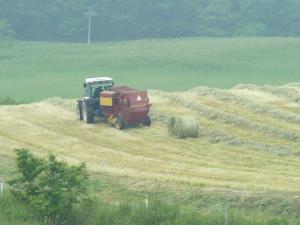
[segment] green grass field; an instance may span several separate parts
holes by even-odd
[[[111,76],[120,84],[125,84],[140,88],[167,90],[169,91],[184,90],[198,86],[212,86],[222,88],[228,88],[240,83],[248,83],[281,85],[286,83],[299,81],[300,62],[300,39],[292,38],[251,38],[223,39],[191,39],[155,40],[147,40],[113,43],[93,44],[89,46],[81,44],[48,43],[26,42],[17,43],[11,48],[0,50],[0,97],[10,96],[22,100],[38,100],[53,96],[74,97],[82,94],[82,83],[85,77],[97,75]]]

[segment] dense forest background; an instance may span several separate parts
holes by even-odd
[[[5,36],[15,34],[18,40],[47,41],[69,41],[82,42],[86,40],[88,18],[85,14],[90,6],[95,14],[92,21],[92,41],[104,41],[127,40],[150,38],[167,38],[200,36],[209,37],[254,36],[300,36],[300,0],[294,0],[25,0],[0,0],[0,33]]]

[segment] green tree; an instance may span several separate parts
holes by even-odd
[[[92,23],[92,41],[105,41],[128,40],[146,38],[169,38],[191,36],[219,36],[223,37],[238,36],[300,36],[300,0],[179,0],[63,0],[0,0],[0,18],[6,18],[16,32],[18,39],[34,41],[86,41],[87,17],[82,15],[91,6],[96,14]]]
[[[237,13],[239,7],[235,6],[239,4],[233,0],[210,0],[208,5],[204,9],[200,10],[198,18],[198,23],[197,27],[198,27],[197,33],[202,36],[231,36],[235,27],[238,16]]]
[[[10,182],[13,194],[30,209],[43,225],[59,225],[68,222],[73,206],[83,200],[87,195],[87,180],[88,176],[85,164],[82,164],[78,166],[70,166],[64,162],[58,161],[54,155],[50,155],[47,159],[43,159],[33,156],[28,150],[21,149],[16,150],[17,156],[16,161],[17,165],[17,169],[20,175],[18,178]]]
[[[250,22],[252,23],[247,24],[243,27],[236,29],[234,33],[237,36],[248,36],[246,37],[253,36],[260,36],[264,34],[265,29],[265,25],[261,23],[254,22]]]
[[[14,41],[15,37],[15,33],[13,29],[11,27],[9,23],[4,19],[0,19],[0,47],[5,45],[10,44]]]

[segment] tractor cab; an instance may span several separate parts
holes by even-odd
[[[94,99],[99,99],[100,94],[104,91],[105,91],[114,86],[114,82],[112,78],[104,77],[100,77],[96,78],[89,78],[85,80],[84,86],[85,90],[84,93],[84,97]]]
[[[78,99],[77,102],[78,102],[77,107],[77,113],[78,119],[83,120],[84,120],[89,123],[93,123],[94,121],[94,116],[100,116],[102,113],[101,108],[99,104],[100,98],[100,94],[104,91],[109,89],[114,86],[114,82],[112,78],[106,77],[97,77],[95,78],[87,78],[84,83],[84,94],[83,99]]]

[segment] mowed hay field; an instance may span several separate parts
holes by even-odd
[[[85,77],[94,75],[105,76],[112,76],[118,84],[125,84],[138,88],[171,91],[181,91],[200,86],[209,86],[221,88],[229,88],[241,83],[248,83],[278,85],[283,85],[289,82],[299,81],[300,38],[221,38],[217,39],[205,38],[184,38],[168,40],[146,40],[110,43],[93,44],[89,46],[85,44],[79,44],[36,42],[17,42],[10,48],[0,48],[0,97],[10,96],[22,100],[40,100],[54,96],[59,96],[67,98],[73,98],[82,94],[82,84]]]
[[[0,163],[1,174],[6,180],[14,176],[14,148],[29,148],[39,155],[45,156],[49,153],[55,153],[62,159],[72,163],[86,162],[91,175],[92,193],[113,202],[126,198],[144,198],[145,194],[157,193],[168,201],[179,201],[187,206],[212,210],[223,209],[223,202],[227,197],[230,207],[261,212],[265,211],[277,215],[298,215],[300,202],[300,83],[280,86],[239,85],[230,89],[221,89],[200,87],[181,92],[150,91],[152,106],[153,127],[135,127],[122,131],[117,130],[99,122],[94,125],[87,125],[75,119],[75,100],[69,100],[54,98],[35,103],[16,106],[0,106]],[[170,116],[193,116],[200,125],[199,137],[195,139],[176,139],[169,136],[167,129],[167,121]]]

